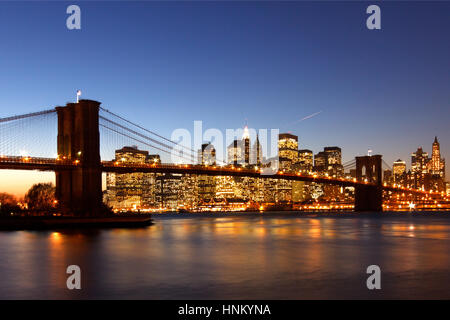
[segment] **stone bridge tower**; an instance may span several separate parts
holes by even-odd
[[[64,214],[73,214],[85,216],[97,216],[101,213],[102,193],[100,155],[99,120],[99,109],[100,103],[92,100],[81,100],[77,103],[69,103],[64,107],[56,107],[58,119],[58,129],[57,146],[58,158],[78,162],[77,167],[70,169],[56,171],[56,195],[62,210]]]
[[[367,183],[372,183],[372,185],[357,185],[355,188],[355,211],[359,212],[363,211],[378,212],[382,212],[382,155],[375,155],[371,156],[366,156],[356,157],[356,180],[363,183],[367,179]]]

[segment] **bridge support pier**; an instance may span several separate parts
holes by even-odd
[[[382,188],[377,186],[368,186],[360,185],[355,187],[355,211],[360,212],[382,212]]]
[[[371,185],[359,185],[355,186],[355,211],[360,212],[366,211],[375,212],[382,212],[382,155],[374,155],[372,156],[368,156],[356,157],[356,179],[361,182],[367,181]]]
[[[56,171],[56,195],[63,214],[73,214],[83,216],[97,216],[101,214],[102,202],[102,192],[100,158],[99,117],[99,109],[100,103],[92,100],[80,100],[79,103],[69,103],[64,107],[56,107],[58,118],[58,129],[57,146],[58,158],[72,161],[77,165],[74,169],[60,170]]]

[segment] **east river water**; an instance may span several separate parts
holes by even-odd
[[[302,215],[294,213],[248,214],[241,213],[224,215],[155,215],[153,226],[137,229],[125,229],[34,231],[18,231],[0,232],[0,299],[7,299],[278,299],[411,299],[450,298],[450,213],[428,215],[386,214],[382,217],[348,214],[324,215]],[[369,265],[378,265],[381,270],[381,290],[367,290],[366,280],[370,275],[365,272]],[[68,290],[66,268],[70,265],[78,265],[81,270],[81,290]]]

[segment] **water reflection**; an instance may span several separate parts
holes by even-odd
[[[141,229],[81,230],[44,232],[0,232],[0,271],[1,277],[0,298],[116,298],[207,299],[252,298],[259,299],[341,298],[449,298],[450,234],[450,219],[445,216],[429,217],[393,217],[382,219],[371,217],[316,217],[243,215],[189,217],[183,216],[157,216],[155,225]],[[365,288],[366,268],[372,264],[380,265],[383,273],[383,292],[371,292]],[[66,289],[66,267],[71,264],[80,265],[82,272],[82,291],[70,291]]]

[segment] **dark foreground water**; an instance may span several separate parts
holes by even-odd
[[[74,298],[141,299],[304,299],[329,298],[333,299],[354,298],[450,298],[450,214],[423,217],[419,216],[389,216],[381,218],[366,216],[336,217],[297,216],[293,214],[262,216],[255,214],[241,214],[237,216],[155,216],[155,225],[144,229],[121,229],[84,231],[32,232],[26,231],[0,232],[0,298],[5,299],[70,299]],[[73,264],[81,266],[82,289],[69,291],[66,287],[66,267]],[[366,286],[366,267],[373,264],[381,267],[381,291],[368,290]]]

